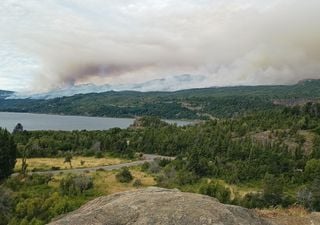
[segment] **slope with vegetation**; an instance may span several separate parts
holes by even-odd
[[[75,96],[58,98],[48,100],[24,99],[0,99],[0,111],[26,112],[78,115],[120,117],[155,116],[171,119],[199,119],[217,117],[230,117],[243,114],[254,111],[265,110],[272,108],[281,108],[285,105],[292,105],[305,103],[309,101],[318,102],[320,97],[320,80],[304,80],[295,85],[265,86],[247,86],[231,87],[211,88],[193,89],[174,92],[136,92],[132,91],[116,92],[112,91],[103,93],[80,94]]]
[[[194,125],[180,127],[168,124],[155,117],[144,117],[139,119],[134,126],[127,129],[114,128],[107,131],[74,131],[70,132],[54,131],[20,131],[11,135],[3,130],[2,140],[13,140],[17,145],[17,156],[25,158],[27,164],[30,157],[60,157],[71,160],[76,156],[94,156],[98,158],[105,155],[109,155],[126,159],[135,157],[137,152],[154,153],[162,155],[175,156],[175,160],[160,160],[144,164],[141,168],[143,176],[136,180],[135,170],[124,169],[117,175],[113,175],[114,183],[105,178],[94,179],[96,175],[67,176],[48,178],[44,176],[30,176],[24,173],[20,176],[7,179],[3,181],[0,203],[3,221],[13,218],[9,224],[44,224],[57,215],[73,210],[85,202],[102,194],[107,194],[101,190],[121,191],[128,187],[133,188],[154,183],[145,183],[144,176],[154,177],[158,186],[169,188],[177,188],[183,191],[194,192],[216,197],[219,201],[243,206],[250,208],[289,207],[293,205],[299,205],[310,211],[320,211],[320,104],[311,102],[302,106],[284,107],[248,113],[242,116],[208,121]],[[47,203],[39,205],[43,198],[47,199]],[[10,145],[14,150],[16,145]]]

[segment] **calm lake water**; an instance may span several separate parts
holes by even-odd
[[[133,123],[134,119],[122,118],[91,117],[79,116],[66,116],[54,115],[40,114],[22,113],[18,113],[0,112],[0,127],[6,128],[11,132],[17,123],[21,123],[25,130],[61,130],[65,131],[78,130],[105,130],[116,127],[123,128],[127,128]],[[184,121],[164,120],[170,123],[175,123],[180,126],[187,125],[191,122]]]

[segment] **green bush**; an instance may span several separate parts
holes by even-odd
[[[60,181],[60,192],[64,195],[76,195],[81,194],[85,191],[90,189],[93,188],[93,182],[91,177],[83,175],[68,175]]]
[[[141,167],[141,171],[146,172],[148,171],[150,167],[150,163],[148,162],[144,162]]]
[[[95,154],[95,158],[103,158],[103,153],[101,151],[97,151]]]
[[[198,178],[194,172],[190,172],[186,170],[182,170],[177,172],[175,182],[179,185],[186,185],[195,183],[198,179]]]
[[[6,180],[4,184],[5,186],[9,188],[13,191],[15,191],[19,189],[22,185],[22,183],[21,179],[17,176],[12,176]]]
[[[308,161],[307,162],[305,168],[305,177],[309,178],[310,179],[314,179],[316,177],[320,177],[320,159],[312,159]]]
[[[142,183],[140,179],[135,179],[134,183],[133,181],[133,186],[136,187],[141,187],[142,185]]]
[[[116,173],[116,178],[119,182],[124,183],[128,183],[132,181],[133,179],[133,177],[130,171],[127,167],[124,167],[117,175]]]
[[[25,181],[26,184],[31,186],[34,185],[38,185],[47,184],[51,181],[53,176],[52,175],[52,174],[33,174],[29,176],[28,175]]]
[[[266,207],[267,204],[266,203],[261,193],[248,193],[240,200],[240,204],[245,207],[248,208],[261,208]]]
[[[51,169],[52,170],[60,170],[61,168],[56,166],[52,166]]]
[[[8,224],[12,210],[13,202],[13,197],[11,191],[0,186],[0,225],[4,225]]]
[[[200,193],[206,195],[217,198],[221,203],[230,203],[231,201],[231,194],[230,189],[218,183],[214,182],[210,182],[202,185],[199,190]]]
[[[319,190],[320,182],[320,178],[316,177],[314,180],[311,184],[300,189],[297,194],[297,199],[300,204],[306,208],[312,211],[320,211],[320,188]]]

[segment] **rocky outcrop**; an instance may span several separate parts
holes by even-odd
[[[172,190],[157,188],[149,188],[136,191],[124,192],[98,198],[88,203],[79,209],[49,224],[52,225],[143,225],[199,225],[270,225],[270,223],[259,217],[252,211],[241,207],[221,204],[216,199],[206,196],[197,194],[181,192],[177,190]]]

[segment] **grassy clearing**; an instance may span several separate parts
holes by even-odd
[[[110,156],[102,158],[88,157],[79,156],[75,156],[72,160],[72,167],[75,168],[89,168],[93,167],[102,166],[113,165],[122,163],[129,162],[129,160],[111,157]],[[28,171],[37,170],[37,171],[50,170],[54,167],[58,167],[61,169],[70,169],[70,167],[69,163],[64,163],[64,158],[29,158],[31,159],[27,159],[28,169]],[[17,172],[22,169],[21,168],[22,160],[17,158],[17,162],[15,167],[15,171]],[[85,162],[82,165],[81,162]]]
[[[93,177],[94,187],[94,192],[96,196],[108,195],[119,192],[134,190],[138,188],[142,188],[156,185],[156,183],[153,176],[140,171],[140,167],[130,168],[130,171],[135,179],[129,183],[121,183],[117,181],[115,175],[119,172],[118,170],[110,171],[102,171],[104,170],[93,172],[87,173],[88,175]],[[52,181],[48,184],[54,188],[58,188],[61,179],[67,175],[65,173],[59,174],[54,176]],[[136,179],[139,179],[141,182],[141,187],[135,187],[133,184]]]
[[[133,186],[134,181],[134,180],[138,179],[141,181],[141,188],[144,187],[153,186],[157,184],[152,176],[140,171],[139,169],[135,168],[130,168],[130,171],[135,179],[131,182],[129,183],[121,183],[116,180],[115,175],[116,175],[118,171],[99,171],[94,173],[94,182],[96,191],[102,194],[102,195],[106,195],[119,192],[133,190],[138,188]]]
[[[102,196],[109,195],[115,193],[126,191],[136,190],[140,188],[145,188],[151,186],[155,186],[156,182],[152,176],[143,172],[141,172],[139,168],[130,168],[130,171],[135,179],[129,183],[122,183],[116,180],[116,175],[118,171],[103,171],[91,172],[86,175],[93,176],[93,181],[94,185],[93,189],[89,191],[86,195],[84,202],[86,202],[97,197]],[[60,182],[67,174],[63,173],[55,175],[48,185],[54,190],[58,190]],[[141,182],[141,186],[137,187],[133,185],[136,179],[139,179]]]

